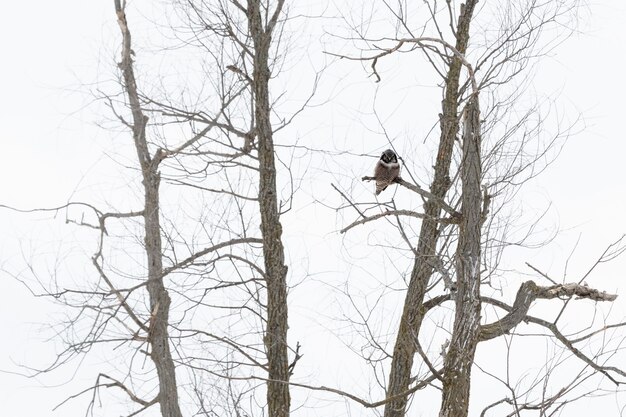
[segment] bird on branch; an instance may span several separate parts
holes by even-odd
[[[387,149],[382,154],[376,165],[374,173],[374,178],[376,182],[376,189],[375,194],[378,195],[388,187],[395,179],[399,177],[400,167],[397,156],[393,150]]]

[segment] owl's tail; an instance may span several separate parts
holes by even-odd
[[[378,195],[387,188],[388,184],[385,184],[387,183],[377,181],[376,184],[376,188],[375,195]]]

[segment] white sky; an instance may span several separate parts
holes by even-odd
[[[113,166],[103,151],[113,154],[123,153],[123,148],[109,149],[112,136],[95,125],[110,116],[99,119],[90,111],[80,110],[90,101],[88,84],[109,77],[114,62],[112,54],[117,45],[103,43],[117,40],[112,1],[92,2],[73,0],[53,2],[39,0],[32,2],[6,2],[0,15],[0,41],[3,64],[0,68],[0,113],[2,150],[0,203],[24,208],[61,205],[76,191],[82,197],[105,189],[104,200],[115,201],[117,183],[110,185],[105,169]],[[541,62],[534,87],[539,94],[549,96],[559,93],[559,106],[568,118],[581,111],[587,128],[569,141],[557,161],[519,196],[528,213],[551,205],[545,228],[558,227],[563,231],[551,245],[538,252],[522,253],[507,262],[520,270],[528,260],[560,279],[567,256],[580,236],[578,248],[570,264],[570,276],[577,277],[607,245],[626,232],[626,190],[624,186],[626,142],[623,131],[623,101],[626,94],[623,72],[626,63],[625,4],[609,0],[598,0],[589,5],[590,14],[582,21],[580,35],[575,35],[556,50],[556,55]],[[15,363],[41,365],[53,356],[54,343],[41,340],[54,308],[32,297],[27,290],[8,275],[0,271],[0,293],[4,295],[0,308],[0,371],[20,371]],[[363,272],[359,266],[342,264],[334,251],[349,255],[353,261],[363,255],[355,247],[366,233],[343,237],[334,232],[353,219],[349,215],[342,219],[318,206],[300,207],[286,222],[301,228],[285,231],[292,244],[291,262],[306,264],[312,274],[325,271],[346,272],[354,280]],[[293,291],[293,319],[314,327],[300,328],[292,323],[290,337],[309,347],[302,372],[311,372],[313,383],[328,384],[337,383],[349,391],[360,375],[346,375],[344,366],[350,362],[335,351],[343,345],[327,335],[327,323],[315,328],[317,320],[316,304],[329,302],[323,285],[309,284]],[[71,370],[43,380],[31,380],[6,372],[0,372],[0,415],[14,417],[83,415],[81,404],[70,405],[53,414],[52,407],[91,381],[92,374],[81,372],[72,383]],[[14,270],[24,264],[19,255],[33,244],[41,251],[52,251],[51,247],[36,240],[70,226],[0,211],[0,264]],[[346,135],[354,128],[364,137],[364,144],[355,148],[375,153],[385,146],[379,135],[369,134],[353,111],[339,111],[323,122],[315,120],[299,125],[298,135],[319,137],[318,148],[359,140]],[[348,64],[354,67],[336,108],[345,109],[352,99],[358,101],[354,108],[368,108],[376,87],[358,63],[341,63],[343,71]],[[604,267],[589,284],[607,291],[622,293],[626,258],[621,258]],[[337,200],[327,181],[317,182],[305,180],[303,184],[320,188],[307,194]],[[357,175],[375,159],[347,166],[347,172],[334,175],[335,180]],[[617,319],[626,316],[626,298],[620,296],[614,308]],[[402,91],[389,91],[380,107],[394,108],[393,97]],[[616,397],[608,397],[605,415],[616,415]],[[340,363],[326,370],[315,366],[315,359],[332,364],[331,355]],[[586,408],[577,406],[565,412],[567,416],[588,415]],[[65,239],[79,241],[85,236],[66,231]],[[314,213],[324,221],[306,222]],[[324,143],[328,133],[335,144]],[[342,281],[331,273],[330,282]],[[96,358],[84,366],[95,366]],[[306,408],[299,415],[309,415]],[[322,126],[317,134],[315,124]]]

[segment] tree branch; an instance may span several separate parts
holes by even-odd
[[[460,218],[461,214],[452,207],[442,199],[431,193],[414,184],[408,182],[399,177],[393,180],[393,182],[402,186],[434,202],[456,219]],[[362,181],[374,181],[377,179],[375,177],[367,176],[362,177]]]
[[[517,293],[515,301],[509,313],[501,319],[493,323],[481,326],[480,340],[485,341],[495,338],[507,333],[515,327],[522,321],[526,320],[527,314],[531,304],[537,299],[567,298],[576,297],[580,299],[584,298],[596,301],[614,301],[617,297],[617,295],[604,292],[582,285],[574,283],[554,285],[545,287],[539,286],[533,281],[528,281],[523,283]]]
[[[342,234],[354,227],[363,224],[376,220],[383,217],[390,216],[408,216],[423,219],[429,217],[425,214],[416,212],[409,210],[389,210],[372,216],[366,217],[351,224],[339,231]],[[436,219],[432,219],[440,223],[447,224],[453,224],[458,223],[458,220],[453,218],[440,218]]]
[[[257,243],[262,244],[263,240],[259,238],[242,238],[238,239],[232,239],[232,240],[220,243],[211,247],[206,248],[190,256],[182,261],[164,269],[162,275],[165,276],[173,271],[187,266],[192,263],[197,259],[212,252],[214,252],[220,249],[238,244],[245,243]]]

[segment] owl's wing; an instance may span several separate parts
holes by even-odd
[[[392,169],[390,174],[392,178],[391,182],[393,182],[396,178],[400,177],[400,165],[399,165]]]
[[[374,176],[376,179],[376,189],[375,194],[377,195],[386,189],[388,185],[392,183],[394,179],[398,176],[399,168],[389,169],[378,162],[375,169]]]

